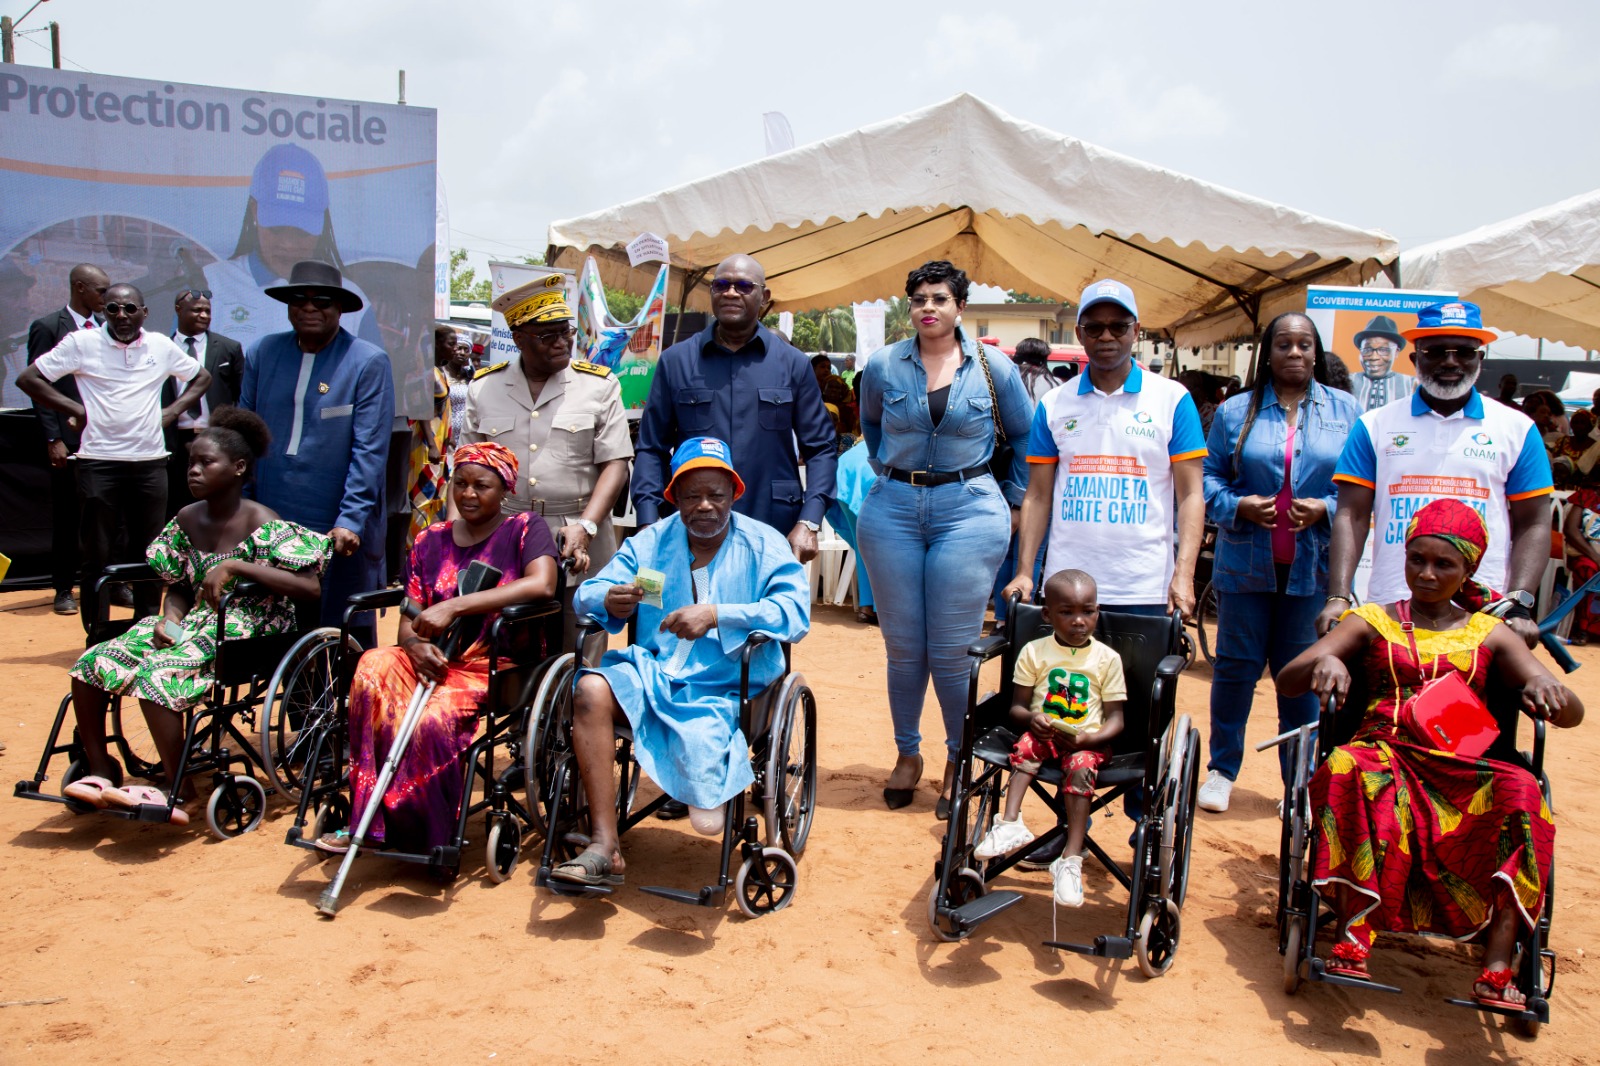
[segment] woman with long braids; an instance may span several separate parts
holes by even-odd
[[[1246,724],[1257,680],[1269,662],[1274,675],[1316,640],[1313,623],[1326,597],[1331,520],[1337,496],[1331,477],[1346,440],[1360,413],[1351,395],[1327,387],[1329,359],[1314,325],[1303,313],[1285,313],[1270,321],[1260,340],[1248,390],[1223,402],[1212,423],[1203,471],[1208,520],[1218,528],[1212,584],[1218,603],[1218,648],[1211,691],[1208,776],[1198,793],[1198,806],[1212,812],[1227,811],[1232,785],[1241,768]],[[1309,694],[1292,699],[1278,695],[1280,732],[1317,718],[1317,699]],[[1280,748],[1281,771],[1287,775],[1286,748]]]

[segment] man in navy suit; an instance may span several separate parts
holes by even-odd
[[[51,472],[50,492],[52,515],[52,579],[55,595],[53,607],[56,614],[69,615],[78,611],[72,592],[79,575],[79,526],[76,472],[69,458],[79,447],[81,431],[69,424],[66,416],[35,401],[33,405],[44,433]],[[96,328],[110,282],[107,273],[93,264],[84,263],[74,266],[69,274],[70,295],[67,307],[30,323],[26,356],[29,364],[56,347],[65,336],[75,330]],[[57,383],[57,389],[75,401],[80,399],[75,381],[70,376]]]
[[[191,290],[180,292],[175,301],[177,327],[172,339],[211,374],[211,384],[199,403],[180,415],[176,423],[165,431],[169,454],[167,514],[169,518],[193,500],[187,487],[188,446],[199,431],[208,427],[211,410],[239,403],[245,358],[240,343],[209,329],[211,321],[211,295],[209,290]],[[162,405],[170,404],[181,390],[180,383],[169,380],[164,387]]]

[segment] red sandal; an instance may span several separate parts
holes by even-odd
[[[1521,1011],[1527,1009],[1525,1001],[1515,1001],[1507,998],[1507,990],[1511,988],[1515,972],[1509,967],[1503,970],[1492,970],[1485,968],[1473,984],[1472,998],[1481,1006]],[[1478,992],[1479,986],[1487,986],[1494,990],[1492,995],[1483,995]]]
[[[1323,971],[1328,974],[1367,981],[1371,980],[1367,967],[1367,961],[1371,952],[1370,947],[1348,940],[1340,940],[1333,948]]]

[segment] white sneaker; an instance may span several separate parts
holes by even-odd
[[[1215,813],[1221,813],[1228,810],[1234,782],[1228,779],[1220,770],[1212,769],[1197,792],[1197,804],[1201,809]]]
[[[1035,839],[1035,835],[1025,826],[1020,816],[1014,821],[1007,821],[1002,818],[997,818],[989,831],[973,850],[973,857],[980,860],[989,860],[1008,854],[1029,843]]]
[[[1082,855],[1068,856],[1064,855],[1051,863],[1050,870],[1053,882],[1055,901],[1062,906],[1075,908],[1083,906],[1084,898],[1082,879]]]

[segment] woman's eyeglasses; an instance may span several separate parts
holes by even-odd
[[[715,295],[723,295],[732,290],[743,296],[749,295],[757,290],[758,286],[755,282],[744,279],[736,279],[716,278],[709,284],[710,291]]]
[[[914,295],[907,298],[910,306],[919,308],[931,305],[942,309],[954,300],[953,296],[943,293],[930,295]]]
[[[1084,335],[1092,339],[1097,339],[1108,334],[1113,338],[1123,338],[1135,324],[1133,321],[1109,322],[1080,322],[1077,327]]]

